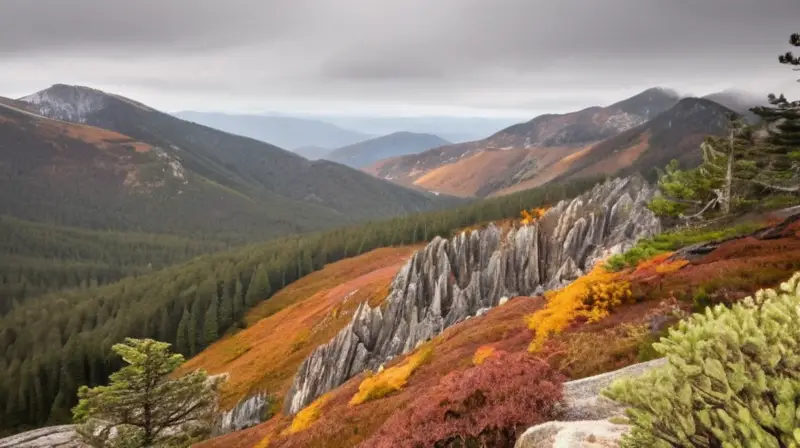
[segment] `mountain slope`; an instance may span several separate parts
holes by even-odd
[[[89,126],[48,119],[10,107],[0,102],[0,181],[3,187],[3,213],[24,219],[96,229],[138,229],[170,233],[180,229],[188,233],[198,232],[215,235],[240,231],[266,235],[255,226],[270,227],[279,233],[293,231],[292,227],[283,228],[278,217],[248,198],[206,180],[185,169],[180,161],[158,148],[118,133]],[[309,210],[307,218],[313,217]]]
[[[329,153],[330,155],[331,150],[327,148],[316,146],[304,146],[293,150],[294,153],[299,155],[309,160],[316,160],[325,158]]]
[[[57,119],[83,123],[117,132],[156,148],[167,157],[178,162],[184,171],[195,174],[198,182],[214,185],[240,197],[239,201],[248,201],[276,216],[273,220],[291,231],[303,231],[368,219],[427,209],[438,206],[440,202],[431,196],[383,182],[350,168],[329,162],[310,162],[295,154],[259,141],[230,134],[176,118],[125,98],[84,87],[57,85],[20,100],[35,106],[42,114]],[[270,226],[267,220],[261,226]]]
[[[756,123],[760,118],[749,110],[752,108],[761,105],[768,105],[766,98],[759,97],[755,95],[735,90],[727,90],[703,96],[703,98],[713,101],[730,109],[743,116],[749,123]]]
[[[284,148],[291,149],[313,146],[328,148],[336,148],[369,139],[370,135],[337,126],[324,121],[303,118],[275,116],[211,113],[184,111],[173,114],[182,119],[239,135],[252,138]]]
[[[362,168],[383,159],[400,156],[419,153],[434,148],[450,144],[451,143],[435,135],[409,132],[398,132],[340,148],[333,151],[327,155],[326,159],[347,165],[356,168]]]
[[[673,106],[679,99],[675,93],[664,89],[654,88],[606,107],[591,107],[574,113],[541,115],[527,122],[513,125],[483,140],[438,148],[420,154],[381,161],[370,167],[367,171],[378,177],[406,185],[414,184],[424,188],[465,196],[484,195],[492,192],[492,185],[501,184],[511,179],[521,182],[533,173],[545,170],[548,165],[591,144],[616,135],[642,124]],[[445,169],[449,173],[429,174],[447,166],[485,152],[483,163],[491,164],[494,157],[509,158],[498,151],[515,151],[525,153],[517,158],[526,160],[518,167],[512,165],[495,176],[480,176],[476,179],[472,174],[459,175],[460,170]],[[555,148],[559,151],[559,157],[551,157],[549,150]],[[445,185],[431,179],[449,179]],[[472,176],[468,183],[463,176]],[[458,185],[470,185],[464,189]]]

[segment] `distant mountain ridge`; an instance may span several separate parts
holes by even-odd
[[[436,135],[410,132],[398,132],[372,139],[337,149],[326,155],[326,159],[338,162],[356,168],[362,168],[383,159],[400,156],[419,153],[434,148],[450,144],[450,142]]]
[[[192,197],[192,208],[204,209],[220,218],[235,220],[239,232],[258,237],[312,230],[359,221],[438,207],[442,200],[431,195],[396,186],[347,167],[329,162],[310,162],[295,154],[256,140],[234,135],[182,120],[126,98],[85,87],[61,85],[55,86],[20,99],[46,117],[84,125],[95,134],[101,128],[153,149],[137,158],[152,157],[168,164],[160,171],[183,173],[182,186],[169,187],[175,182],[160,183],[139,200],[144,204],[149,204],[164,196],[158,203],[180,203],[183,198]],[[199,224],[187,218],[185,223],[159,224],[159,232],[196,229]],[[93,188],[111,190],[122,181],[117,177],[110,177]],[[81,169],[86,170],[97,158],[87,153]],[[11,157],[16,157],[20,149],[12,143],[5,147]],[[76,188],[89,188],[83,185],[91,179],[84,177],[75,178]],[[37,145],[44,148],[54,136],[40,136]],[[40,182],[50,182],[44,172],[38,172]],[[153,168],[147,168],[144,173],[160,176]],[[186,195],[188,189],[196,189],[198,196]],[[211,226],[223,232],[224,225]],[[70,225],[82,226],[87,223],[74,222]],[[172,216],[167,208],[165,219]],[[159,221],[151,219],[153,227]],[[117,155],[124,160],[127,154]]]
[[[486,186],[524,181],[531,170],[539,170],[564,158],[589,145],[619,134],[644,123],[673,106],[680,100],[679,95],[673,91],[661,88],[651,88],[632,97],[605,107],[592,107],[566,114],[544,114],[526,122],[513,125],[483,140],[441,147],[418,154],[380,161],[365,170],[376,176],[405,185],[415,185],[431,190],[464,196],[486,195]]]
[[[182,111],[174,114],[176,117],[234,134],[252,138],[290,150],[307,147],[319,147],[332,149],[352,144],[372,138],[371,135],[343,128],[327,122],[318,120],[286,116],[231,114],[204,112]]]

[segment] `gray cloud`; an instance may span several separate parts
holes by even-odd
[[[522,114],[568,110],[593,104],[606,104],[651,85],[665,85],[696,94],[736,85],[763,94],[790,79],[793,73],[777,64],[777,54],[785,50],[789,33],[800,32],[800,9],[795,0],[561,0],[557,2],[533,0],[135,0],[28,0],[0,2],[0,95],[23,94],[55,82],[82,83],[117,91],[162,108],[263,109],[302,107],[365,108],[397,107],[420,112],[455,109]]]

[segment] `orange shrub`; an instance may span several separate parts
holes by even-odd
[[[477,366],[483,364],[484,361],[495,353],[494,347],[488,345],[482,346],[477,349],[473,357],[473,364]]]
[[[360,383],[358,392],[351,398],[349,404],[354,406],[372,400],[381,398],[404,387],[412,373],[431,358],[433,351],[432,345],[426,344],[421,347],[417,352],[409,356],[402,364],[386,369],[375,374],[370,374]]]
[[[591,322],[595,322],[607,316],[615,307],[633,300],[629,282],[619,281],[619,274],[608,272],[601,262],[590,272],[558,291],[545,294],[548,303],[544,308],[526,317],[527,326],[534,332],[534,339],[530,345],[529,350],[536,353],[550,335],[560,333],[578,318],[583,317]]]
[[[526,225],[533,224],[537,220],[542,217],[547,210],[547,208],[534,208],[530,210],[522,210],[521,215],[521,224]]]

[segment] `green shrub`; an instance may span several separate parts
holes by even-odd
[[[650,239],[641,240],[633,247],[624,253],[613,256],[606,261],[605,268],[611,272],[618,272],[624,269],[636,267],[640,262],[661,254],[673,251],[694,244],[726,239],[749,234],[761,228],[761,224],[753,223],[747,223],[719,229],[693,228],[667,232],[657,235]]]
[[[729,308],[719,305],[680,323],[667,337],[654,345],[655,349],[669,360],[668,364],[636,378],[617,380],[603,394],[629,407],[627,414],[633,425],[631,432],[623,439],[621,446],[629,448],[639,447],[668,448],[674,447],[775,448],[800,446],[800,325],[800,272],[782,285],[779,292],[769,289],[760,291]]]

